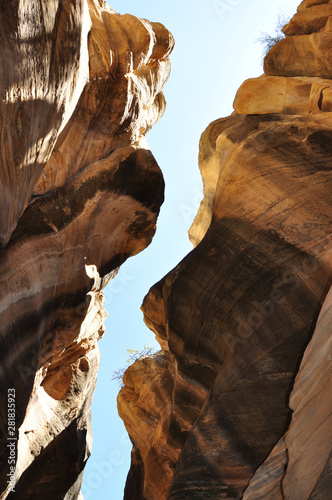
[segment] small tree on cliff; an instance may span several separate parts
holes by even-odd
[[[275,44],[285,38],[285,35],[282,30],[285,25],[289,22],[290,18],[288,15],[283,12],[280,12],[278,18],[275,29],[272,35],[266,32],[261,32],[261,37],[257,41],[263,45],[263,58],[270,51]]]
[[[151,356],[157,352],[157,348],[148,346],[144,344],[143,348],[140,352],[138,349],[126,349],[127,357],[126,362],[126,366],[122,368],[116,370],[112,370],[111,380],[115,380],[119,382],[121,388],[123,385],[123,376],[128,367],[132,365],[136,361],[141,358],[147,356]]]

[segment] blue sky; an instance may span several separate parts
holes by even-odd
[[[202,188],[197,159],[200,135],[211,121],[232,114],[232,105],[237,89],[245,79],[262,74],[262,46],[257,41],[262,32],[273,33],[280,11],[293,16],[300,1],[290,0],[250,0],[169,0],[165,3],[151,0],[115,0],[109,2],[112,8],[122,14],[127,13],[162,23],[173,33],[176,43],[172,56],[172,74],[164,90],[167,102],[167,108],[164,116],[147,135],[149,145],[163,172],[166,184],[165,201],[159,216],[156,235],[151,245],[142,253],[128,260],[122,267],[118,275],[105,290],[106,306],[109,316],[106,322],[106,334],[99,344],[101,351],[101,364],[92,407],[93,451],[85,470],[82,492],[86,500],[121,500],[130,462],[131,445],[116,409],[116,398],[119,388],[117,382],[111,380],[112,370],[126,366],[126,348],[141,349],[144,344],[155,346],[154,334],[144,326],[140,306],[149,288],[171,270],[192,249],[187,232],[197,211],[202,194]]]

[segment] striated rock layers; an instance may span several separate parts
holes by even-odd
[[[1,68],[0,90],[1,96],[0,130],[1,136],[0,183],[0,389],[0,498],[33,499],[78,498],[85,463],[90,453],[91,441],[89,409],[95,384],[99,358],[97,341],[104,332],[103,288],[122,262],[146,247],[154,234],[157,215],[163,199],[163,177],[144,139],[145,134],[164,112],[165,101],[161,90],[170,72],[169,55],[173,46],[173,37],[161,24],[148,22],[129,15],[118,16],[103,0],[42,0],[38,2],[8,0],[0,6]],[[7,484],[10,479],[16,485],[14,493]],[[17,461],[16,475],[10,466]]]
[[[213,122],[201,136],[199,160],[205,195],[190,232],[195,248],[177,267],[151,289],[142,306],[146,323],[154,332],[163,350],[157,355],[137,361],[125,374],[125,385],[118,397],[119,410],[133,442],[132,462],[125,493],[126,500],[195,499],[256,499],[321,500],[331,498],[332,485],[331,460],[332,441],[331,342],[332,210],[332,1],[305,0],[284,30],[286,38],[275,45],[265,58],[265,75],[242,84],[237,94],[232,116]]]

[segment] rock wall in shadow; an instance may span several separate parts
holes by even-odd
[[[145,141],[145,134],[163,114],[166,101],[161,91],[170,73],[169,55],[173,46],[173,36],[161,25],[127,15],[118,15],[102,0],[20,2],[11,0],[0,7],[1,66],[3,77],[0,82],[1,104],[0,123],[1,145],[0,174],[0,358],[0,498],[78,498],[83,470],[91,449],[90,406],[95,385],[99,360],[98,340],[104,333],[105,310],[102,289],[126,259],[144,249],[152,239],[160,206],[163,202],[164,184],[161,172]],[[16,474],[10,476],[17,489],[13,493],[8,482],[10,453],[17,459]],[[8,436],[13,449],[7,448]]]
[[[331,343],[330,290],[332,273],[332,194],[331,33],[332,5],[330,1],[309,1],[305,0],[284,30],[286,37],[275,45],[265,58],[265,75],[242,84],[236,96],[233,115],[213,122],[201,136],[199,162],[204,185],[204,199],[189,234],[195,248],[182,262],[150,290],[142,306],[146,323],[155,334],[162,348],[161,353],[137,361],[124,375],[125,385],[118,396],[118,408],[133,442],[133,457],[125,494],[125,499],[168,500],[193,499],[296,499],[329,498],[331,490],[332,402],[330,387]]]

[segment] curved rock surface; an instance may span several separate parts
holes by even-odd
[[[243,498],[247,500],[292,498],[300,500],[329,498],[331,490],[332,455],[331,451],[332,435],[332,414],[331,410],[332,374],[332,288],[323,305],[312,340],[307,348],[298,373],[290,399],[290,407],[293,411],[291,423],[287,432],[278,443],[266,461],[255,474]]]
[[[286,38],[275,45],[265,59],[265,76],[245,82],[238,92],[232,116],[213,122],[201,136],[199,162],[204,184],[204,199],[189,234],[195,248],[179,265],[151,289],[142,306],[146,324],[154,331],[163,351],[151,358],[144,358],[129,368],[124,377],[125,386],[119,394],[118,407],[133,442],[133,460],[126,487],[125,500],[194,499],[281,499],[294,500],[330,498],[332,488],[331,465],[332,436],[331,431],[332,400],[330,387],[331,343],[330,293],[332,270],[332,116],[330,108],[332,45],[330,41],[331,1],[304,1],[285,30]]]
[[[1,101],[0,236],[0,324],[0,410],[0,498],[41,499],[78,498],[83,470],[91,449],[90,405],[95,384],[99,358],[97,342],[104,332],[103,288],[126,259],[144,249],[151,241],[163,196],[164,184],[161,172],[143,137],[164,112],[165,100],[161,90],[168,77],[170,69],[169,55],[173,46],[173,36],[161,25],[127,15],[119,16],[102,0],[79,0],[30,2],[11,0],[0,6],[1,65],[3,77],[0,82]],[[8,483],[10,453],[17,459],[16,476]],[[15,409],[7,413],[8,396]],[[8,436],[14,449],[7,449]]]
[[[286,37],[275,45],[266,56],[264,63],[264,70],[268,75],[289,76],[304,76],[324,78],[332,78],[332,56],[331,52],[332,30],[332,5],[330,0],[319,0],[316,2],[312,0],[304,0],[300,5],[297,13],[283,29]]]

